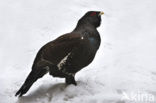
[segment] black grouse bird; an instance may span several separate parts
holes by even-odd
[[[65,34],[50,42],[43,46],[38,52],[33,64],[32,69],[26,80],[15,96],[19,95],[20,96],[21,96],[27,92],[36,80],[44,76],[47,72],[54,77],[58,77],[65,78],[66,85],[67,84],[72,84],[76,85],[75,76],[75,74],[83,68],[88,65],[92,62],[99,47],[101,41],[99,33],[96,28],[99,27],[101,22],[101,15],[105,13],[104,12],[96,11],[89,11],[79,20],[75,29],[70,33]]]

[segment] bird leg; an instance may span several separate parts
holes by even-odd
[[[65,79],[65,81],[67,85],[74,84],[76,87],[77,84],[73,75],[68,75]]]

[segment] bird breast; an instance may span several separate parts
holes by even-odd
[[[99,46],[99,42],[96,38],[92,37],[89,37],[88,40],[89,46],[92,52],[96,52],[98,50]]]

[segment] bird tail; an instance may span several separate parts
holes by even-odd
[[[36,80],[44,76],[45,73],[46,75],[47,71],[46,69],[37,69],[37,71],[33,70],[30,72],[27,78],[21,88],[16,92],[15,96],[18,96],[18,94],[20,98],[23,94],[27,93],[27,92]]]

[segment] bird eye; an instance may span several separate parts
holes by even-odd
[[[89,15],[92,16],[96,15],[96,12],[93,12]]]

